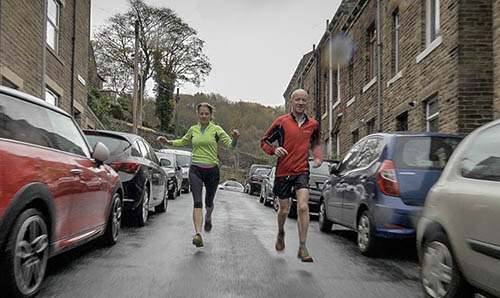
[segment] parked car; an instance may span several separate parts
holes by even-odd
[[[244,187],[245,185],[245,192],[249,194],[260,193],[261,189],[261,184],[263,179],[262,175],[268,175],[270,171],[271,167],[272,166],[266,165],[253,164],[249,169],[249,170],[245,176]]]
[[[230,180],[229,180],[219,184],[218,188],[224,190],[228,190],[232,191],[243,192],[244,190],[244,189],[243,185],[238,182]]]
[[[309,208],[309,212],[315,214],[319,213],[320,199],[324,183],[330,176],[330,168],[338,166],[339,161],[333,160],[324,160],[321,166],[317,168],[313,167],[314,160],[309,158],[309,169],[310,173],[309,180],[309,199],[308,204]],[[291,200],[290,209],[287,217],[293,218],[297,218],[297,199],[294,192]]]
[[[453,151],[463,138],[457,136],[432,133],[379,133],[365,137],[354,145],[348,152],[338,168],[332,168],[331,176],[325,183],[320,201],[319,227],[321,231],[330,231],[333,223],[339,224],[356,230],[358,234],[357,241],[360,252],[367,255],[374,253],[378,237],[391,238],[414,238],[417,225],[428,191],[437,180]]]
[[[0,286],[3,297],[34,297],[41,287],[49,258],[64,251],[101,236],[109,244],[113,245],[118,241],[121,222],[123,191],[118,175],[113,169],[102,162],[108,158],[109,152],[105,145],[99,142],[90,147],[86,141],[82,132],[69,114],[54,106],[34,97],[12,89],[0,87],[0,178],[0,277]]]
[[[177,163],[181,166],[182,170],[182,177],[183,177],[181,190],[186,193],[189,193],[190,189],[189,176],[189,169],[191,165],[191,158],[192,154],[190,151],[174,149],[161,149],[160,152],[168,153],[172,153],[176,155]]]
[[[156,212],[161,213],[166,212],[167,208],[167,176],[164,170],[160,166],[159,161],[151,145],[141,137],[135,134],[113,131],[91,130],[84,130],[87,139],[91,145],[101,142],[105,144],[110,150],[110,156],[105,162],[117,171],[125,189],[124,204],[125,211],[131,214],[133,219],[138,226],[144,226],[148,219],[149,209],[154,207]]]
[[[171,153],[167,153],[157,152],[157,156],[160,161],[160,166],[163,168],[167,175],[168,199],[174,199],[178,196],[180,196],[182,184],[183,177],[182,176],[182,169],[178,163],[175,154]]]
[[[458,146],[445,168],[439,180],[428,193],[423,214],[417,230],[417,245],[421,262],[423,287],[427,297],[471,297],[472,290],[500,296],[500,234],[498,230],[500,223],[500,119],[474,131]]]
[[[264,176],[263,179],[261,189],[260,198],[260,202],[264,204],[264,206],[273,206],[273,208],[277,211],[279,207],[279,199],[274,195],[273,190],[275,178],[276,167],[273,167],[270,172],[269,175]]]

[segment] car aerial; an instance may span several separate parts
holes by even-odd
[[[244,190],[244,189],[243,185],[238,182],[231,180],[229,180],[219,184],[218,188],[224,190],[228,190],[232,191],[243,192]]]
[[[48,258],[100,236],[109,244],[114,244],[118,241],[121,222],[123,189],[116,172],[110,167],[102,163],[108,158],[109,150],[101,143],[97,143],[91,148],[86,141],[84,135],[71,116],[62,110],[40,99],[12,89],[0,87],[0,192],[0,285],[3,297],[34,297],[39,290],[47,267]]]
[[[255,193],[260,193],[261,189],[261,184],[263,179],[262,175],[268,175],[270,170],[272,167],[268,165],[252,164],[245,176],[244,186],[245,188],[245,192],[251,195]]]
[[[161,213],[166,212],[167,208],[167,176],[164,170],[160,166],[159,161],[151,145],[141,137],[135,134],[114,131],[94,130],[84,130],[86,137],[90,144],[94,144],[98,142],[104,143],[110,149],[110,156],[105,162],[117,171],[119,175],[125,190],[124,203],[124,210],[132,216],[132,218],[138,226],[144,226],[148,219],[149,209],[154,207],[156,212]]]
[[[182,177],[183,177],[181,190],[186,193],[189,193],[190,189],[189,176],[189,170],[191,163],[191,158],[192,154],[190,151],[174,149],[161,149],[160,152],[168,153],[172,153],[176,155],[177,163],[181,166],[182,170]]]
[[[467,136],[457,148],[446,166],[439,180],[428,193],[423,214],[417,230],[417,246],[421,262],[423,287],[427,297],[472,297],[471,291],[479,291],[500,297],[500,234],[497,230],[500,226],[500,121],[496,120],[479,128]]]
[[[421,214],[427,193],[431,186],[436,182],[453,151],[460,142],[462,138],[458,136],[433,133],[402,133],[380,133],[367,136],[362,139],[351,148],[337,168],[333,167],[330,178],[325,182],[321,196],[320,203],[319,225],[321,231],[330,231],[333,223],[339,224],[357,231],[357,244],[360,251],[366,255],[372,254],[376,249],[377,238],[414,238],[418,220]]]
[[[274,195],[273,190],[275,178],[276,167],[273,167],[269,173],[268,175],[263,176],[262,184],[261,188],[260,197],[260,202],[264,204],[264,206],[273,206],[273,208],[277,211],[279,207],[279,199]]]
[[[175,199],[175,197],[179,196],[181,191],[182,183],[183,179],[182,172],[182,168],[178,165],[176,157],[173,153],[168,153],[156,152],[157,156],[160,161],[160,166],[164,169],[166,173],[168,178],[167,182],[168,188],[168,199]]]
[[[324,160],[320,167],[316,168],[313,167],[314,160],[309,158],[309,170],[310,174],[309,179],[309,201],[308,199],[309,212],[315,214],[319,213],[320,201],[321,194],[323,187],[325,181],[329,178],[330,174],[330,169],[332,166],[335,167],[339,164],[339,161],[333,160]],[[287,217],[296,218],[297,216],[297,199],[294,192],[294,194],[291,199],[290,209]]]

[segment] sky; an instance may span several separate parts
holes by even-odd
[[[233,101],[257,102],[270,107],[284,104],[283,94],[302,56],[312,50],[313,45],[319,42],[326,28],[326,20],[331,19],[340,3],[341,0],[169,0],[144,0],[148,5],[168,7],[173,10],[187,23],[197,31],[200,38],[205,41],[204,53],[208,56],[213,70],[199,88],[191,84],[181,86],[180,92],[184,94],[193,94],[197,92],[218,93]],[[112,15],[125,12],[128,8],[128,0],[92,0],[92,32],[103,26]]]

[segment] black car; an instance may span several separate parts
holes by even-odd
[[[312,167],[314,160],[310,159],[309,162],[309,169],[310,173],[309,180],[309,213],[319,213],[320,201],[321,193],[325,182],[330,176],[330,167],[336,167],[339,163],[339,161],[333,160],[324,160],[321,166],[317,168]],[[292,218],[297,218],[297,199],[294,192],[294,194],[291,200],[290,211],[288,216]]]
[[[249,169],[249,170],[245,176],[245,183],[244,181],[245,192],[249,194],[260,193],[261,189],[261,184],[264,176],[268,175],[272,167],[268,165],[264,165],[254,164]]]
[[[124,202],[124,209],[131,214],[137,225],[142,226],[146,224],[148,217],[148,210],[154,206],[156,212],[166,212],[167,206],[167,176],[164,170],[160,167],[160,163],[151,145],[141,137],[134,134],[110,131],[84,130],[88,142],[93,146],[98,142],[104,143],[108,148],[110,152],[110,157],[104,162],[114,168],[119,175],[125,189]]]
[[[266,206],[273,206],[273,208],[277,211],[279,206],[278,203],[278,198],[274,195],[273,190],[275,178],[276,167],[273,167],[270,172],[269,175],[265,176],[262,182],[260,196],[260,202],[264,204]]]
[[[174,199],[178,196],[180,196],[183,178],[183,172],[181,167],[178,163],[176,156],[172,153],[168,153],[156,152],[157,156],[160,161],[160,166],[166,171],[167,177],[168,199]]]

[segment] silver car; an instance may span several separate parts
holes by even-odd
[[[243,185],[235,181],[229,180],[225,182],[220,184],[219,184],[218,188],[224,190],[229,190],[233,191],[242,192],[244,191],[244,189]]]
[[[417,245],[422,266],[422,280],[426,297],[469,297],[471,292],[478,291],[500,296],[500,220],[500,120],[496,120],[476,130],[463,140],[454,152],[440,178],[428,194],[423,215],[419,223],[417,234]]]

